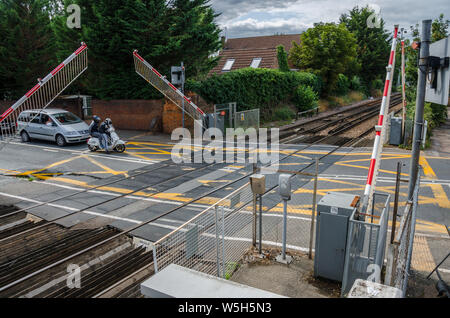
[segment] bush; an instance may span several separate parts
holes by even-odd
[[[318,95],[320,94],[322,82],[318,77],[311,73],[295,72],[282,72],[278,70],[270,69],[261,69],[245,68],[219,75],[214,75],[201,82],[188,81],[186,89],[194,91],[204,98],[207,102],[217,104],[232,102],[236,102],[238,111],[260,108],[261,112],[263,118],[270,118],[273,109],[279,105],[290,101],[299,86],[310,86],[314,92]]]
[[[292,101],[295,105],[299,111],[304,111],[315,108],[317,106],[317,102],[318,98],[317,93],[313,91],[311,87],[305,86],[299,86],[296,90],[292,99]]]
[[[381,79],[377,79],[373,81],[372,80],[371,87],[373,89],[379,90],[384,88],[384,84],[382,80]]]
[[[272,120],[277,121],[281,121],[290,120],[294,118],[295,118],[296,114],[295,113],[292,109],[287,106],[285,106],[283,107],[277,108],[274,110]]]
[[[350,89],[354,91],[361,91],[363,90],[363,86],[361,82],[361,79],[357,76],[353,76],[353,77],[350,82]]]
[[[348,92],[350,88],[350,82],[348,78],[348,77],[343,74],[339,74],[336,82],[336,86],[333,92],[339,96],[346,95]]]
[[[285,72],[289,72],[290,70],[288,63],[288,61],[287,54],[283,45],[279,45],[278,47],[277,45],[277,56],[279,68],[280,71]]]

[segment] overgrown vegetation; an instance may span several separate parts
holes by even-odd
[[[236,102],[239,111],[251,109],[260,108],[263,120],[270,119],[279,105],[293,103],[302,111],[304,107],[311,108],[315,105],[313,99],[317,102],[317,97],[320,93],[322,84],[320,78],[311,73],[295,72],[282,72],[278,70],[245,68],[220,75],[215,75],[201,82],[191,81],[188,82],[186,88],[195,92],[202,96],[206,101],[217,104],[229,102]],[[309,89],[302,89],[298,87],[308,87]]]

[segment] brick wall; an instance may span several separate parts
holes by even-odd
[[[92,114],[100,116],[103,119],[110,117],[115,127],[119,129],[142,130],[149,130],[151,123],[154,118],[158,119],[156,131],[161,130],[161,123],[164,100],[113,100],[109,101],[97,100],[92,100]]]

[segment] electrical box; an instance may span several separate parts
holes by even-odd
[[[398,145],[402,144],[402,118],[400,117],[391,117],[390,128],[389,144],[398,146]]]
[[[317,206],[316,229],[315,254],[314,259],[314,277],[321,277],[340,282],[342,282],[346,252],[347,236],[349,219],[355,210],[359,208],[360,196],[344,193],[332,192],[325,195],[319,202]]]
[[[255,194],[260,194],[260,195],[264,194],[266,189],[265,184],[265,176],[260,174],[255,174],[250,177],[250,180],[252,191]]]
[[[282,199],[285,200],[290,200],[291,198],[291,176],[287,174],[281,174],[278,180],[278,190]]]
[[[425,101],[448,106],[450,78],[450,44],[449,37],[447,37],[430,45],[429,68],[429,74],[427,74],[426,90]]]

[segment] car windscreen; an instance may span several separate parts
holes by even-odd
[[[59,123],[63,125],[67,125],[74,124],[82,122],[82,120],[74,114],[66,112],[68,113],[58,113],[53,115],[53,116]]]

